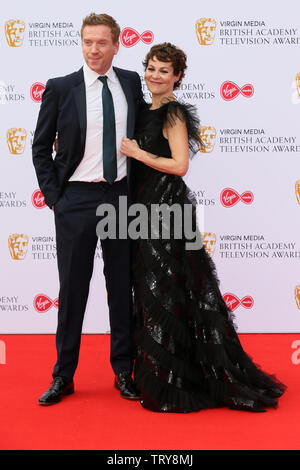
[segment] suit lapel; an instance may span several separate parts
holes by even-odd
[[[78,118],[80,125],[81,148],[84,152],[86,136],[87,121],[86,108],[86,92],[83,71],[82,67],[78,72],[78,80],[73,88],[73,92],[74,98],[76,105]]]
[[[118,78],[125,95],[127,102],[128,106],[127,119],[127,137],[131,139],[133,138],[135,125],[135,104],[130,83],[130,80],[125,77],[122,70],[118,68],[114,67],[113,68]],[[127,182],[130,194],[131,168],[131,158],[127,158],[126,162],[127,172]]]
[[[127,121],[127,137],[132,139],[134,131],[135,115],[135,106],[129,79],[125,77],[124,76],[121,69],[114,67],[113,68],[118,78],[125,95],[127,102],[128,106]]]

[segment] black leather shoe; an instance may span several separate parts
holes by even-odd
[[[63,378],[59,377],[55,377],[49,389],[39,398],[38,403],[41,405],[50,405],[58,403],[62,400],[63,396],[68,395],[74,393],[74,381],[66,382]]]
[[[114,387],[118,390],[120,391],[120,396],[123,398],[134,400],[139,400],[140,398],[140,393],[137,389],[129,372],[122,372],[115,376],[115,378]]]

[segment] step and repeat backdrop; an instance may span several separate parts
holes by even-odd
[[[47,4],[31,0],[2,4],[0,26],[0,202],[1,222],[0,245],[1,268],[0,301],[0,333],[54,333],[56,329],[59,290],[53,213],[44,203],[43,196],[39,190],[32,162],[31,148],[42,95],[48,79],[67,74],[79,69],[83,65],[80,34],[82,19],[91,12],[111,14],[121,26],[120,49],[113,63],[117,66],[137,71],[141,77],[146,101],[151,100],[143,78],[142,61],[152,44],[168,41],[183,49],[188,55],[188,70],[177,95],[178,99],[196,105],[201,121],[199,132],[207,146],[193,158],[185,180],[197,199],[199,220],[207,249],[216,264],[222,295],[235,314],[239,333],[298,332],[300,323],[300,222],[300,61],[300,6],[298,1],[287,0],[281,6],[269,1],[252,0],[250,4],[231,0],[211,2],[158,0],[145,4],[137,0],[100,2],[86,0],[82,5],[54,0]],[[95,254],[94,270],[84,324],[84,333],[109,333],[109,324],[100,243]]]

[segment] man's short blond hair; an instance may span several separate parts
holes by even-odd
[[[105,25],[111,28],[112,40],[114,44],[118,42],[119,41],[120,29],[119,25],[117,23],[114,18],[109,15],[105,14],[99,14],[91,13],[83,19],[83,21],[81,29],[81,39],[83,36],[83,30],[85,26],[92,25]]]

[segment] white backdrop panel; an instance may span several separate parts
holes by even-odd
[[[300,178],[299,162],[300,148],[299,116],[300,80],[297,88],[296,76],[300,73],[299,57],[300,37],[299,18],[300,6],[298,1],[287,0],[282,5],[254,0],[247,6],[244,2],[213,0],[205,3],[154,0],[146,5],[136,0],[102,2],[100,6],[94,1],[86,0],[82,5],[54,0],[48,5],[32,0],[2,4],[0,26],[1,73],[0,78],[0,200],[1,222],[0,244],[1,272],[0,311],[1,333],[54,333],[56,329],[58,281],[53,213],[47,208],[36,208],[32,202],[32,194],[38,188],[31,156],[31,147],[39,106],[29,94],[33,83],[45,84],[49,78],[64,75],[79,69],[82,65],[80,30],[82,19],[91,12],[105,12],[116,18],[122,29],[132,28],[139,33],[139,40],[130,48],[122,43],[114,65],[137,71],[143,77],[142,61],[151,46],[143,41],[143,32],[150,30],[154,37],[153,44],[168,40],[186,51],[188,58],[188,69],[177,97],[197,106],[202,125],[211,127],[209,133],[214,149],[208,153],[198,153],[192,162],[185,180],[196,196],[203,219],[201,230],[212,242],[212,255],[217,267],[222,294],[234,294],[229,298],[234,304],[239,332],[298,332],[300,310],[299,230],[300,188],[297,200],[295,185]],[[108,314],[101,251],[98,246],[83,332],[88,333],[104,333],[109,331]],[[239,93],[229,102],[220,93],[221,85],[228,80],[237,84]],[[238,203],[224,207],[221,201],[221,194],[225,188],[231,188]],[[201,18],[207,19],[199,30],[205,44],[199,44],[194,25]],[[9,248],[9,241],[12,234],[19,234],[14,254]],[[255,92],[250,98],[243,95],[244,84],[251,84]],[[249,204],[243,202],[244,191],[251,191],[254,200]],[[17,30],[9,35],[6,30],[10,19]],[[34,299],[39,295],[39,309],[35,308]],[[212,26],[210,41],[205,29]],[[150,99],[145,87],[145,99]]]

